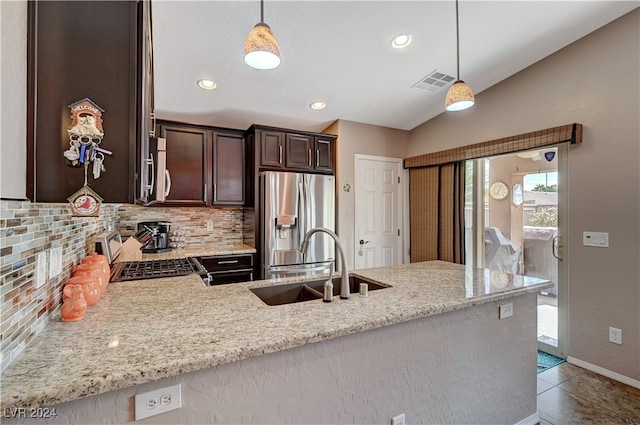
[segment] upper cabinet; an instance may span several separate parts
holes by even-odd
[[[137,79],[140,54],[138,47],[138,14],[143,3],[127,1],[59,1],[29,1],[28,6],[28,35],[27,142],[27,196],[34,202],[67,202],[67,198],[84,185],[84,168],[68,166],[62,153],[71,146],[67,130],[71,123],[69,105],[87,97],[104,110],[102,117],[104,134],[100,147],[111,152],[104,160],[105,171],[96,180],[88,169],[88,184],[108,203],[132,202],[134,198],[134,173],[136,138],[136,129],[138,125],[137,98],[140,89]]]
[[[256,165],[257,169],[334,174],[335,160],[335,136],[327,134],[293,131],[295,130],[280,129],[254,125],[248,131],[249,136],[255,140],[256,157],[260,159]]]
[[[264,129],[256,131],[256,146],[259,150],[260,164],[266,167],[281,168],[284,166],[284,134],[280,131],[272,131]]]
[[[315,170],[327,172],[334,174],[335,141],[336,137],[328,135],[326,136],[316,136],[314,145],[315,153]]]
[[[245,201],[245,143],[242,130],[235,130],[186,124],[164,121],[159,121],[159,136],[166,139],[166,167],[170,182],[165,204],[200,206],[243,206]]]
[[[217,206],[232,205],[244,205],[245,201],[245,175],[246,171],[245,164],[245,143],[242,131],[213,131],[212,154],[212,161],[213,187],[212,204]]]
[[[313,159],[314,143],[313,136],[293,133],[285,133],[285,157],[284,166],[289,169],[294,169],[304,171],[310,171],[314,170],[314,163]]]
[[[166,168],[170,183],[167,190],[166,203],[197,205],[208,205],[208,188],[209,172],[208,155],[210,140],[210,134],[209,130],[194,126],[160,123],[159,128],[161,137],[166,139]]]

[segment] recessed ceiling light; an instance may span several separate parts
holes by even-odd
[[[314,110],[320,110],[325,108],[326,107],[326,103],[321,101],[315,101],[310,104],[309,107]]]
[[[398,49],[406,48],[411,43],[412,39],[412,35],[408,34],[400,34],[392,39],[391,44],[392,47]]]
[[[216,89],[217,85],[216,83],[210,80],[202,79],[197,81],[197,85],[201,88],[207,90],[212,90]]]

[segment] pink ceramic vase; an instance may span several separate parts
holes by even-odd
[[[105,255],[102,255],[94,253],[94,254],[88,256],[82,259],[82,264],[88,263],[92,264],[95,263],[100,264],[104,277],[104,281],[108,282],[110,278],[110,265],[108,259]]]
[[[70,285],[66,285],[63,291],[63,295],[67,298],[64,302],[61,311],[62,321],[76,321],[82,319],[87,309],[87,304],[85,300],[81,286],[72,284]]]
[[[88,306],[96,304],[100,299],[102,295],[102,292],[99,280],[92,273],[79,273],[70,278],[66,282],[67,285],[77,285],[81,287],[86,302]],[[65,292],[63,292],[63,300],[66,300],[67,296]]]
[[[103,269],[101,264],[95,263],[84,263],[77,266],[73,273],[73,276],[85,276],[87,275],[95,277],[99,282],[100,294],[102,295],[106,288],[107,282],[105,279]]]

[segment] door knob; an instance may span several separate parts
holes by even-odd
[[[359,242],[360,245],[363,245],[368,243],[371,241],[364,241],[362,238]]]

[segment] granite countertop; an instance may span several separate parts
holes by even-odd
[[[210,244],[208,245],[190,245],[179,249],[175,248],[168,252],[162,253],[142,253],[142,260],[167,259],[175,259],[189,257],[211,256],[218,255],[227,255],[242,254],[255,253],[256,249],[253,247],[245,244],[241,244],[230,246],[219,246]]]
[[[368,298],[354,294],[350,300],[337,300],[330,304],[317,300],[278,306],[267,306],[247,288],[275,285],[301,278],[288,278],[206,287],[197,275],[182,277],[111,283],[99,303],[90,307],[83,320],[76,322],[53,321],[46,328],[2,374],[1,404],[2,408],[50,406],[88,396],[148,382],[247,358],[410,320],[539,291],[552,286],[550,281],[467,267],[440,261],[433,261],[388,267],[357,270],[351,273],[392,287],[369,292]],[[320,278],[307,275],[307,280]]]

